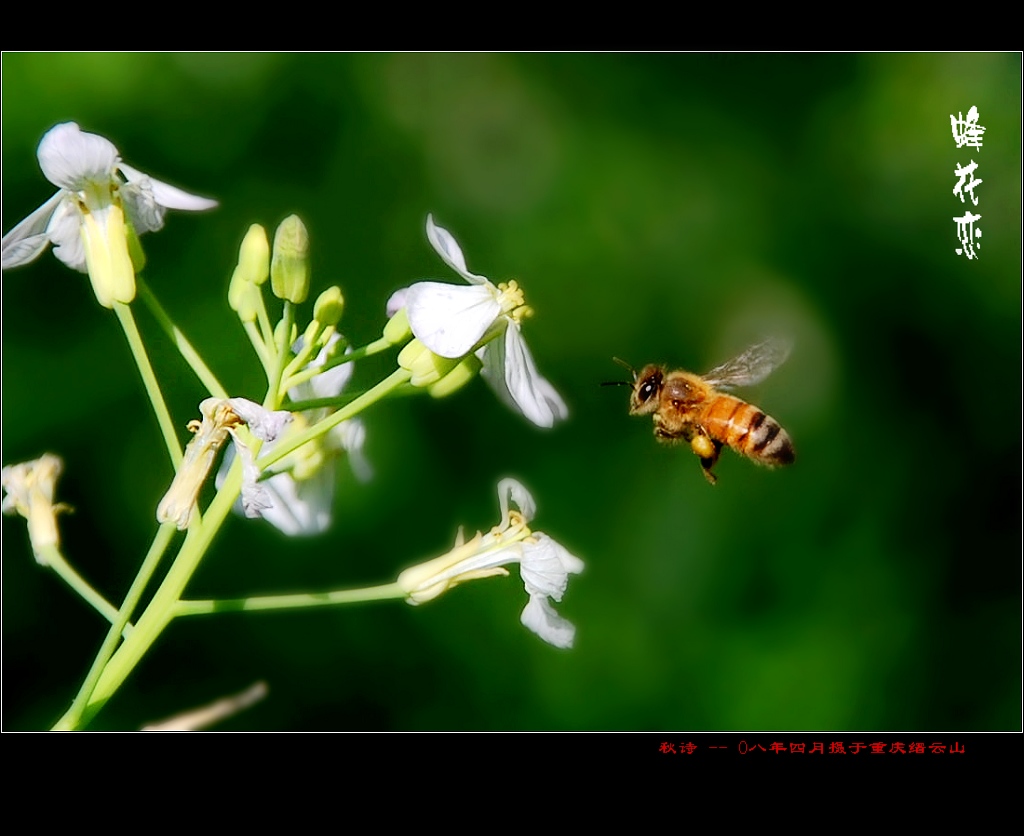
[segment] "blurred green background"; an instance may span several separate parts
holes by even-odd
[[[400,399],[366,413],[373,482],[362,486],[342,466],[334,529],[322,538],[290,541],[265,523],[231,518],[188,591],[192,597],[225,597],[384,583],[407,565],[447,550],[458,525],[485,530],[497,522],[496,480],[514,474],[536,495],[536,525],[587,562],[557,609],[578,626],[576,648],[556,651],[518,624],[526,598],[518,575],[468,584],[419,609],[392,603],[307,612],[223,615],[173,624],[93,727],[132,728],[266,680],[270,698],[220,728],[313,729],[944,730],[1021,728],[1021,55],[117,55],[3,54],[3,228],[5,232],[53,193],[34,157],[42,133],[69,119],[114,141],[127,163],[222,204],[208,215],[171,214],[163,232],[146,236],[147,280],[234,394],[261,399],[261,374],[225,294],[245,229],[299,212],[312,234],[313,294],[337,282],[348,300],[342,330],[357,345],[378,336],[390,292],[421,278],[459,282],[430,249],[423,230],[428,211],[461,242],[471,270],[498,280],[519,279],[536,314],[523,329],[539,367],[569,402],[570,421],[545,432],[501,406],[481,380],[447,400]],[[57,451],[67,465],[57,496],[77,509],[60,520],[66,553],[83,574],[119,601],[155,531],[154,509],[172,474],[116,318],[96,304],[87,280],[48,255],[3,277],[3,463]],[[770,472],[726,451],[710,488],[690,451],[656,445],[649,420],[627,416],[628,389],[598,386],[626,375],[610,358],[706,371],[771,332],[793,338],[792,358],[766,382],[744,393],[790,431],[799,456],[794,468]],[[22,519],[3,519],[4,728],[47,728],[67,707],[105,632],[103,623],[32,559]],[[139,318],[182,436],[204,393],[140,307]],[[955,166],[976,160],[983,244],[975,261],[955,255]],[[986,131],[982,150],[956,149],[948,117],[976,105]],[[357,369],[357,388],[388,374],[394,357],[383,354]]]

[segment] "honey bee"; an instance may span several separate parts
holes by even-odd
[[[718,481],[712,470],[724,445],[759,463],[771,466],[792,464],[796,457],[790,437],[777,421],[755,406],[718,390],[758,384],[786,359],[790,350],[787,344],[770,340],[752,346],[737,357],[701,375],[681,370],[669,370],[654,364],[647,365],[638,373],[629,367],[635,380],[621,384],[633,386],[629,411],[631,415],[653,414],[654,433],[658,440],[667,443],[686,442],[700,459],[704,474],[711,485]]]

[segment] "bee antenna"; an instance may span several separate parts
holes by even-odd
[[[624,367],[630,372],[633,378],[633,381],[617,381],[603,382],[601,386],[634,386],[637,376],[635,370],[626,362],[616,357],[613,357],[614,362]]]
[[[626,362],[619,358],[613,357],[613,361],[628,370],[631,374],[635,382],[637,375],[636,371]],[[631,384],[625,384],[628,385],[633,385]]]

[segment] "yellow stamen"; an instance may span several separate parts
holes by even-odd
[[[533,314],[533,309],[525,303],[525,297],[522,289],[515,280],[511,280],[507,283],[498,283],[499,299],[503,315],[508,316],[517,324]]]

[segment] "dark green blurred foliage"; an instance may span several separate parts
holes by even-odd
[[[501,406],[481,381],[440,403],[423,398],[389,401],[366,414],[374,481],[363,487],[343,467],[334,529],[321,539],[290,541],[262,522],[231,519],[188,590],[193,597],[233,596],[384,583],[408,564],[446,550],[458,526],[486,529],[498,521],[495,484],[505,474],[522,478],[538,500],[537,526],[587,561],[558,610],[578,626],[577,647],[565,653],[546,646],[517,622],[527,597],[517,576],[470,583],[419,609],[396,603],[308,612],[224,615],[173,624],[94,726],[128,729],[267,680],[269,698],[222,729],[1011,729],[1020,728],[1021,68],[1020,55],[3,55],[3,227],[6,231],[53,193],[34,160],[44,130],[68,119],[111,139],[129,164],[222,204],[208,215],[171,214],[163,232],[146,236],[147,280],[235,395],[262,397],[261,374],[225,297],[238,246],[250,222],[272,227],[293,211],[309,226],[313,268],[311,297],[336,282],[347,295],[342,331],[357,345],[378,336],[389,293],[420,278],[458,281],[429,248],[422,228],[428,211],[458,238],[475,273],[521,281],[536,313],[523,330],[540,368],[569,402],[571,421],[545,433]],[[116,319],[96,304],[87,281],[48,255],[3,277],[3,463],[55,451],[67,465],[57,496],[77,509],[60,520],[67,557],[114,601],[123,595],[155,530],[154,509],[172,473]],[[648,421],[627,417],[628,389],[598,386],[626,375],[610,358],[707,370],[770,332],[790,337],[796,345],[788,364],[746,395],[790,430],[799,458],[791,469],[770,472],[726,451],[712,489],[689,450],[657,446]],[[3,520],[4,728],[47,728],[67,706],[105,633],[104,623],[31,559],[23,520]],[[140,306],[135,306],[182,437],[204,392]],[[976,261],[954,255],[954,167],[976,160],[983,246]],[[948,117],[975,104],[987,129],[982,150],[956,149]],[[355,386],[370,385],[390,369],[390,354],[358,368]]]

